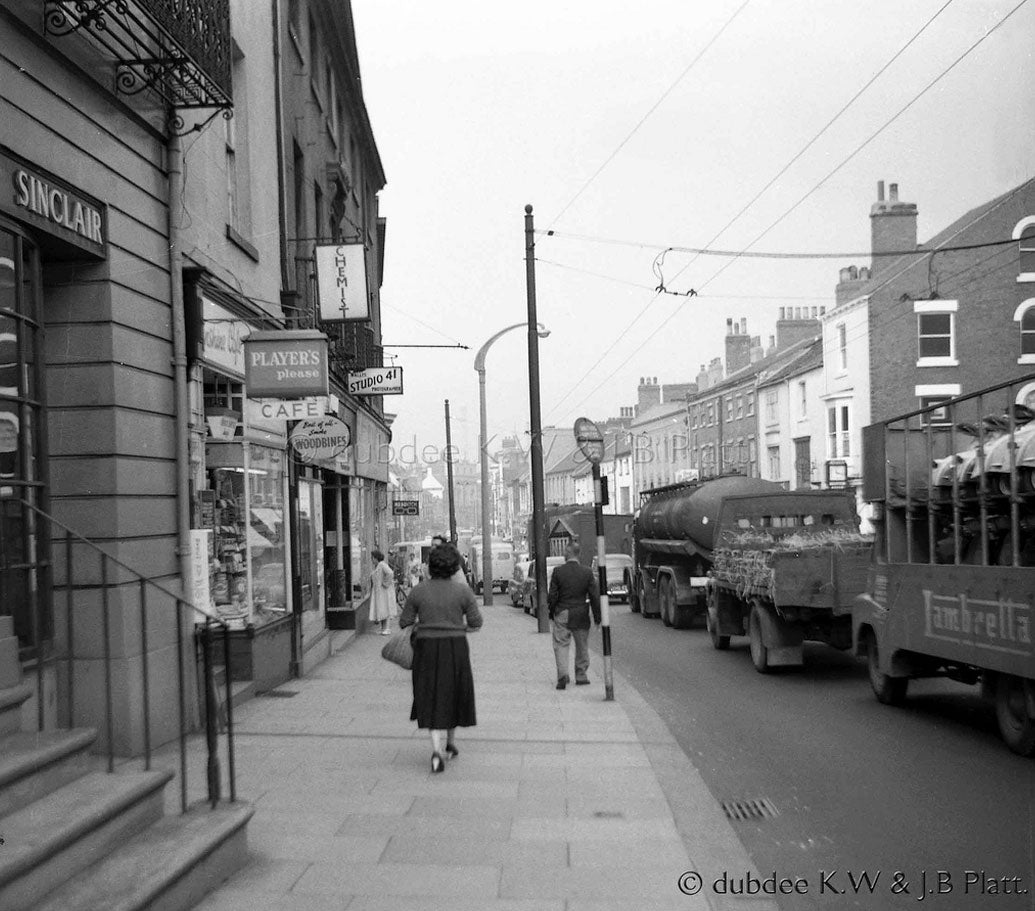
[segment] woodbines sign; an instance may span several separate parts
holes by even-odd
[[[99,258],[106,257],[107,224],[106,206],[64,181],[35,167],[0,147],[0,210],[72,246]]]
[[[327,339],[323,333],[313,330],[282,330],[284,331],[252,332],[245,342],[245,383],[248,396],[293,399],[328,394]]]
[[[337,418],[328,415],[304,420],[298,423],[290,435],[289,440],[299,459],[305,463],[331,461],[344,453],[351,442],[351,436],[348,426]]]

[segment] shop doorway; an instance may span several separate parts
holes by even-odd
[[[53,638],[53,616],[50,587],[51,548],[47,523],[41,522],[32,507],[47,510],[44,388],[42,379],[43,357],[41,260],[37,245],[13,224],[0,219],[0,615],[11,616],[23,662],[43,656]]]

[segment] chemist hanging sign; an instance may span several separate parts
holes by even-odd
[[[357,320],[364,321],[370,318],[368,296],[365,247],[362,243],[323,245],[315,247],[316,268],[321,322],[337,322]]]
[[[309,396],[326,396],[328,391],[327,338],[322,332],[311,330],[254,331],[244,340],[245,358],[245,388],[249,398],[299,399]]]

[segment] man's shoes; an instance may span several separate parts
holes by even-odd
[[[565,690],[566,686],[568,682],[569,678],[565,675],[558,678],[556,686],[556,690]]]
[[[576,678],[575,685],[590,685],[590,680],[585,678]]]

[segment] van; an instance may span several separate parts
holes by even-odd
[[[513,571],[514,561],[514,553],[512,544],[497,541],[492,541],[491,546],[491,561],[492,577],[489,583],[491,592],[498,590],[502,593],[506,592]],[[473,587],[476,593],[482,593],[483,589],[482,570],[482,541],[472,541],[469,559],[469,564]]]

